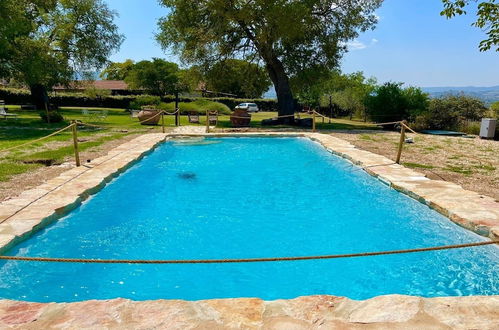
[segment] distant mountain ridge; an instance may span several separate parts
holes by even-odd
[[[422,87],[421,89],[432,97],[441,97],[450,94],[455,95],[462,94],[475,97],[482,100],[488,106],[492,103],[499,101],[499,86],[482,87],[470,86],[463,87]]]
[[[441,97],[449,94],[456,95],[462,94],[472,96],[482,100],[488,106],[493,103],[499,101],[499,84],[498,86],[482,87],[473,86],[457,87],[421,87],[422,90],[430,95],[430,97],[436,98],[437,97]],[[276,94],[273,87],[266,93],[265,92],[264,98],[269,98],[276,99]]]

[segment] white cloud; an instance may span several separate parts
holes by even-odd
[[[366,45],[358,40],[356,39],[353,40],[348,42],[347,41],[346,46],[347,46],[349,50],[359,50],[367,48],[367,45]]]
[[[343,45],[347,46],[347,47],[350,51],[361,50],[365,49],[369,47],[373,46],[379,42],[379,40],[375,38],[372,38],[369,44],[367,44],[357,39],[344,43]]]

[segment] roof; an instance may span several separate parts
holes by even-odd
[[[58,85],[53,88],[56,90],[66,90],[70,89],[79,90],[84,90],[93,87],[97,89],[112,90],[128,90],[128,85],[125,81],[119,80],[97,80],[95,81],[75,81],[71,82],[69,86]]]

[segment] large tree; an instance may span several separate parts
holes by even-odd
[[[156,37],[165,49],[172,49],[181,55],[182,60],[189,62],[217,61],[229,57],[263,61],[268,74],[274,85],[278,99],[279,115],[290,115],[294,113],[295,104],[289,81],[290,76],[309,67],[322,66],[330,69],[337,67],[339,60],[346,49],[346,42],[358,36],[359,31],[364,31],[374,26],[376,19],[374,12],[380,5],[382,0],[204,0],[195,1],[174,0],[160,0],[169,10],[169,14],[159,21],[160,32]]]
[[[103,66],[112,52],[120,46],[123,38],[117,31],[117,27],[113,22],[115,15],[102,0],[0,0],[0,74],[5,77],[10,77],[25,84],[30,88],[34,104],[39,108],[43,108],[48,100],[47,90],[57,84],[67,84],[78,75],[84,75]]]
[[[236,95],[241,98],[257,98],[261,97],[263,93],[267,91],[271,85],[265,70],[256,64],[241,60],[233,59],[228,59],[216,63],[207,71],[206,78],[207,88],[219,92],[230,93]]]
[[[472,25],[485,31],[488,38],[481,41],[479,47],[480,51],[486,51],[495,46],[497,51],[499,51],[499,3],[494,0],[481,1],[475,0],[442,0],[444,5],[444,9],[441,13],[442,16],[446,16],[447,18],[451,18],[457,15],[461,15],[466,14],[466,8],[471,2],[478,3],[477,7],[477,19]]]

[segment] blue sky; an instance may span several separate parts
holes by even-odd
[[[376,29],[362,34],[355,40],[350,43],[350,50],[344,57],[341,68],[345,72],[364,71],[367,76],[375,76],[380,82],[391,81],[399,81],[411,85],[424,87],[437,86],[486,86],[499,85],[499,53],[494,51],[478,52],[478,44],[485,36],[484,32],[470,25],[475,19],[472,6],[468,15],[448,20],[439,15],[443,5],[440,0],[385,0],[383,6],[376,12],[380,19]],[[160,57],[173,61],[177,58],[172,54],[165,54],[154,39],[158,18],[167,14],[167,10],[159,5],[156,0],[106,0],[111,8],[118,12],[117,24],[126,38],[119,52],[111,57],[112,61],[122,61],[128,58],[135,60],[149,59],[153,57]]]

